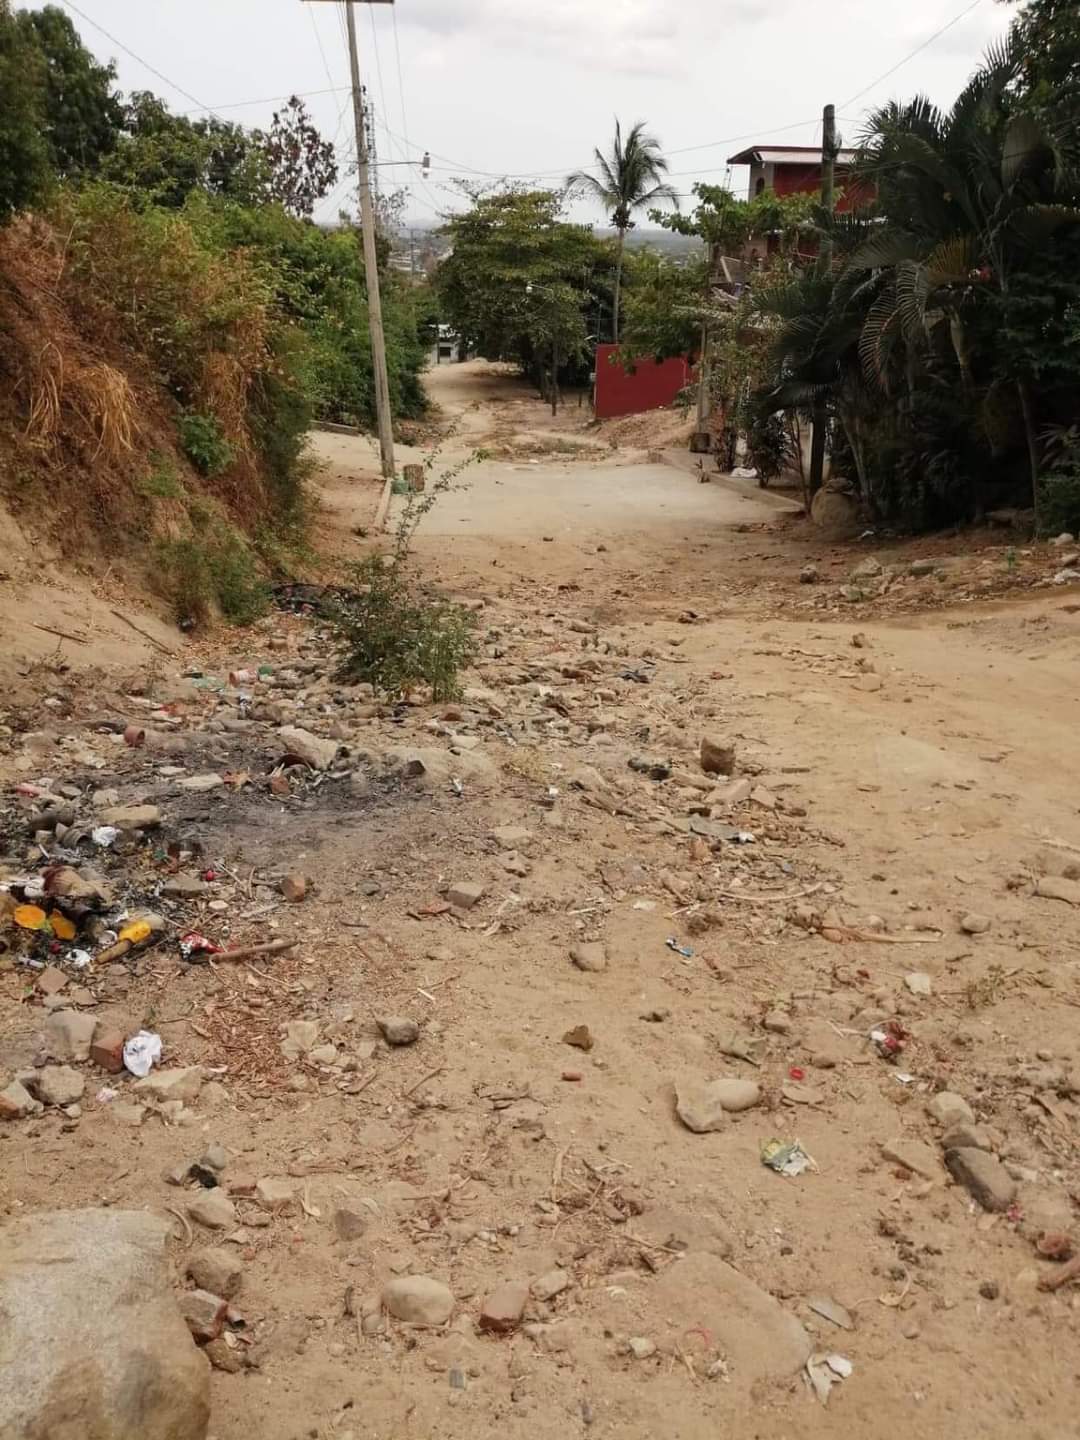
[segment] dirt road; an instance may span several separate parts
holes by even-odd
[[[184,926],[247,940],[294,933],[298,951],[275,964],[186,966],[168,946],[93,981],[95,1012],[163,1031],[168,1062],[207,1067],[215,1088],[173,1123],[114,1124],[91,1083],[80,1119],[54,1112],[2,1127],[6,1210],[73,1204],[162,1208],[191,1198],[159,1177],[215,1140],[231,1155],[225,1174],[292,1178],[293,1197],[267,1209],[238,1187],[234,1247],[245,1268],[235,1353],[256,1367],[212,1376],[215,1440],[488,1435],[877,1440],[888,1437],[1053,1440],[1075,1433],[1076,1291],[1038,1288],[1061,1267],[1036,1251],[1041,1234],[1076,1234],[1080,855],[1076,750],[1080,616],[1066,586],[1021,603],[889,612],[898,590],[835,601],[837,584],[799,585],[805,563],[840,581],[866,554],[809,541],[776,503],[647,460],[647,446],[611,448],[570,413],[553,429],[539,404],[503,377],[453,368],[441,396],[467,416],[446,463],[480,442],[522,451],[554,437],[596,447],[587,458],[500,458],[473,469],[423,522],[416,551],[425,570],[478,608],[483,652],[460,705],[381,708],[330,682],[312,621],[279,618],[212,659],[295,669],[270,709],[223,729],[236,704],[155,676],[152,702],[182,694],[183,768],[248,773],[251,783],[191,796],[156,755],[108,747],[105,775],[18,735],[5,762],[10,780],[50,776],[161,803],[170,833],[199,840],[215,880],[181,908]],[[281,720],[331,735],[349,748],[340,778],[267,789]],[[390,1281],[415,1274],[445,1282],[455,1300],[451,1321],[414,1329],[379,1311]],[[2,972],[8,1068],[29,1060],[43,1015],[22,971]],[[769,1141],[798,1142],[813,1163],[793,1176],[762,1163]],[[373,1020],[392,1012],[419,1022],[418,1043],[388,1048]],[[735,748],[732,777],[702,773],[701,738]],[[287,869],[313,877],[307,900],[283,907],[274,876]],[[386,766],[419,746],[428,751],[427,779],[396,779]],[[336,500],[324,518],[344,554],[356,517]],[[743,1082],[732,1112],[701,1087],[723,1076]],[[333,495],[357,455],[334,439]],[[176,1275],[188,1257],[177,1225]],[[492,1293],[521,1282],[529,1299]]]

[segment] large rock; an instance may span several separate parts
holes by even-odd
[[[676,1113],[687,1128],[696,1133],[707,1133],[725,1128],[727,1113],[735,1113],[752,1107],[760,1101],[760,1089],[754,1082],[737,1078],[723,1078],[708,1083],[695,1079],[683,1079],[676,1083]]]
[[[828,485],[817,492],[812,501],[810,511],[812,522],[828,537],[838,539],[850,538],[859,533],[862,527],[859,503],[856,496],[843,490],[833,489]]]
[[[165,1250],[168,1223],[147,1213],[88,1209],[44,1213],[9,1222],[0,1237],[0,1435],[3,1440],[205,1440],[209,1418],[209,1365],[196,1349],[170,1289]]]
[[[287,726],[281,728],[277,734],[287,756],[294,757],[311,768],[318,770],[328,770],[334,762],[341,747],[340,742],[315,735],[301,727]]]
[[[1017,1195],[1017,1184],[996,1157],[981,1150],[972,1148],[955,1148],[945,1151],[945,1163],[956,1181],[964,1186],[983,1208],[992,1212],[1003,1212],[1009,1209]]]
[[[785,1310],[773,1296],[721,1259],[709,1253],[693,1252],[667,1267],[650,1287],[650,1315],[663,1318],[671,1331],[670,1341],[684,1343],[685,1315],[693,1315],[693,1323],[708,1332],[716,1349],[730,1361],[734,1390],[745,1396],[757,1383],[784,1380],[800,1372],[811,1352],[810,1338],[797,1318]]]

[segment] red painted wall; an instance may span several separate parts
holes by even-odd
[[[821,166],[819,162],[806,165],[777,165],[774,174],[774,190],[779,197],[798,193],[818,193],[821,188]],[[850,179],[850,172],[845,168],[838,168],[836,176],[836,188],[843,193],[836,209],[841,213],[853,210],[858,205],[868,203],[873,197],[872,187],[861,186]]]
[[[602,344],[597,347],[596,358],[595,414],[599,419],[635,414],[671,405],[679,393],[692,381],[693,369],[688,359],[680,357],[659,362],[651,359],[639,360],[632,371],[626,371],[617,359],[619,347],[611,344]]]

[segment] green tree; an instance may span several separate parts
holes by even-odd
[[[544,371],[549,362],[554,338],[561,363],[581,354],[602,300],[603,278],[610,265],[608,249],[586,227],[562,221],[562,198],[557,192],[512,190],[477,197],[469,210],[453,217],[444,228],[453,248],[436,273],[442,320],[453,325],[466,344],[488,358],[515,360],[545,388]]]
[[[861,270],[890,273],[868,317],[863,342],[864,357],[880,355],[882,343],[898,330],[908,347],[932,345],[935,329],[946,332],[955,354],[957,375],[965,401],[972,402],[978,383],[978,330],[995,314],[995,328],[1008,326],[1013,293],[1024,275],[1062,231],[1080,223],[1076,178],[1064,165],[1053,135],[1032,113],[1017,112],[1012,95],[1023,68],[1023,52],[1016,33],[994,50],[946,114],[921,96],[903,106],[892,102],[871,116],[863,141],[860,173],[876,187],[886,225],[851,261]],[[1015,388],[1023,419],[1034,496],[1037,504],[1040,465],[1038,404],[1032,388],[1040,369],[1029,347],[999,344],[994,368],[999,379]],[[993,339],[984,329],[984,343],[988,349]]]
[[[211,116],[197,121],[173,114],[161,99],[149,91],[133,92],[124,107],[123,128],[116,148],[104,158],[101,172],[103,177],[166,208],[180,209],[193,192],[203,191],[247,204],[258,204],[266,198],[267,165],[260,135]]]
[[[1069,147],[1075,155],[1080,146],[1077,135],[1077,123],[1080,118],[1080,10],[1074,0],[1025,0],[1014,22],[1013,38],[1020,57],[1021,71],[1018,84],[1022,107],[1038,119],[1053,132],[1060,143]],[[1017,0],[1004,0],[1014,5]]]
[[[115,147],[124,116],[118,93],[114,91],[115,66],[99,64],[83,44],[70,17],[56,6],[48,5],[40,10],[23,10],[17,18],[28,46],[36,46],[42,56],[43,129],[53,170],[63,178],[96,172],[103,157]]]
[[[29,42],[24,29],[12,14],[8,0],[0,0],[0,223],[39,197],[48,181],[48,148],[43,132],[44,107],[42,63],[39,47]]]
[[[337,180],[338,170],[332,142],[324,140],[310,119],[303,101],[293,95],[282,110],[275,112],[269,133],[263,139],[263,147],[269,169],[269,195],[294,216],[310,217],[316,203],[332,189]]]
[[[616,119],[614,139],[608,156],[598,148],[594,151],[596,174],[580,170],[567,178],[569,188],[581,188],[598,200],[610,214],[617,236],[613,313],[613,341],[619,343],[621,289],[626,235],[633,226],[635,213],[663,200],[677,205],[677,193],[664,179],[669,167],[661,152],[659,141],[645,131],[645,122],[637,121],[623,140],[620,122]]]

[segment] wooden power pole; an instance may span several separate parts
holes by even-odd
[[[837,155],[835,106],[828,103],[823,112],[822,166],[822,206],[831,214],[835,205],[835,164]],[[827,424],[827,412],[823,401],[814,405],[809,485],[811,495],[816,494],[823,482]],[[823,270],[831,266],[833,251],[831,236],[822,241],[820,261]]]
[[[392,423],[378,267],[375,218],[370,185],[369,150],[364,110],[364,97],[361,85],[353,0],[345,1],[360,199],[362,239],[375,391],[376,408],[382,472],[386,479],[394,478],[395,470]],[[394,3],[394,0],[361,0],[361,3]]]

